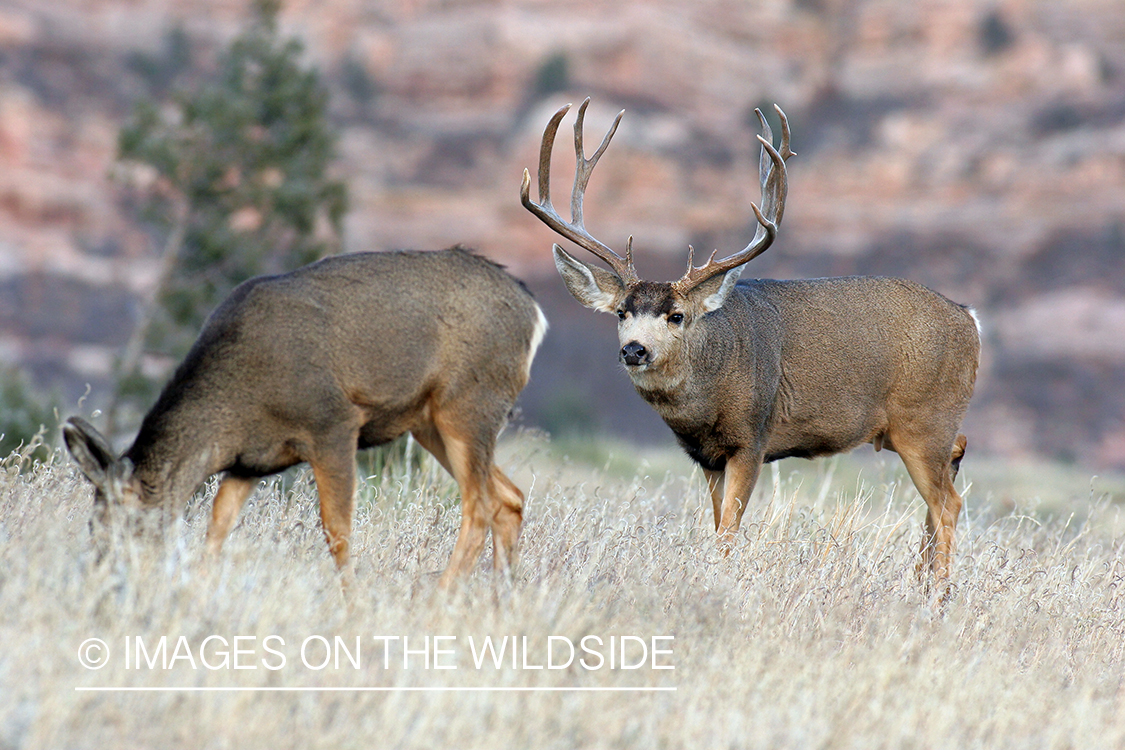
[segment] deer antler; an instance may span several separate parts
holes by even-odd
[[[550,198],[550,173],[553,144],[560,122],[572,105],[568,104],[558,110],[549,122],[543,134],[538,171],[539,204],[530,200],[530,172],[525,168],[521,190],[521,203],[554,231],[588,251],[609,265],[625,284],[632,284],[639,280],[632,261],[631,237],[627,243],[625,259],[618,255],[610,248],[590,235],[583,225],[583,200],[588,181],[597,162],[608,146],[624,113],[620,112],[598,148],[588,160],[585,156],[583,145],[583,124],[585,112],[590,102],[589,97],[580,105],[574,127],[574,137],[576,157],[576,171],[571,200],[572,222],[565,222],[553,207]]]
[[[775,105],[782,127],[781,146],[776,150],[772,144],[773,133],[760,109],[755,109],[764,134],[757,136],[762,145],[760,156],[760,181],[762,189],[762,209],[752,203],[751,207],[759,223],[752,241],[746,248],[726,258],[716,261],[717,250],[713,252],[705,264],[699,267],[693,265],[694,249],[689,246],[688,269],[682,278],[672,284],[682,294],[707,280],[744,264],[764,252],[773,242],[782,219],[787,191],[787,178],[785,161],[795,153],[790,150],[790,131],[786,116],[779,106]]]

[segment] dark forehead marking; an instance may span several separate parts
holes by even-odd
[[[676,296],[670,283],[664,282],[641,281],[632,288],[626,298],[624,304],[625,311],[632,314],[661,316],[669,314],[676,306]]]

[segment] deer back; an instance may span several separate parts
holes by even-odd
[[[709,315],[692,360],[709,362],[706,370],[694,379],[699,398],[714,401],[716,413],[761,430],[767,460],[791,455],[809,457],[840,452],[869,441],[888,421],[922,411],[942,415],[954,432],[964,416],[973,389],[980,350],[979,333],[973,311],[913,282],[879,277],[842,277],[792,281],[758,280],[740,282],[724,307]]]
[[[224,470],[251,475],[266,475],[306,459],[320,436],[358,418],[362,423],[359,448],[384,443],[411,429],[434,400],[466,392],[480,403],[481,414],[506,413],[527,381],[532,357],[547,324],[526,288],[497,265],[460,248],[438,252],[361,253],[331,257],[284,275],[260,277],[241,284],[209,317],[199,337],[145,419],[133,445],[126,454],[144,482],[175,496],[188,496],[205,476]],[[495,436],[503,424],[487,424],[480,427]]]

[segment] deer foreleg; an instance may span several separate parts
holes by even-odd
[[[355,441],[351,440],[344,451],[331,453],[310,462],[313,470],[319,497],[322,523],[329,550],[340,570],[345,572],[350,555],[350,536],[355,499],[356,469],[354,449]]]
[[[228,475],[222,480],[213,502],[212,516],[207,533],[207,549],[213,555],[218,555],[225,540],[235,523],[243,505],[256,485],[256,480]]]
[[[735,534],[739,529],[742,517],[757,481],[761,466],[761,453],[744,450],[729,459],[724,470],[723,497],[717,527],[720,546],[728,552]]]

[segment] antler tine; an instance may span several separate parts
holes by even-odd
[[[558,110],[552,117],[544,131],[541,143],[538,173],[538,188],[540,204],[547,208],[552,208],[550,196],[550,178],[551,158],[554,140],[559,126],[563,118],[573,105],[567,103]]]
[[[571,201],[572,221],[579,225],[583,225],[583,204],[584,194],[593,170],[612,139],[624,114],[624,110],[620,111],[599,146],[590,158],[586,160],[583,143],[584,115],[591,100],[588,96],[583,102],[578,111],[574,126],[574,139],[576,158],[576,172]]]
[[[757,228],[751,242],[742,250],[728,257],[716,262],[714,252],[703,266],[695,267],[692,260],[693,251],[689,246],[689,267],[684,276],[672,285],[683,294],[714,276],[725,273],[744,264],[764,252],[774,240],[783,215],[787,189],[787,177],[785,160],[794,154],[789,147],[790,133],[787,119],[781,108],[775,105],[782,127],[780,150],[772,145],[773,132],[759,108],[754,110],[762,126],[763,134],[756,136],[761,144],[759,174],[762,191],[762,208],[751,202],[751,207],[757,220]]]
[[[690,273],[694,268],[694,247],[689,244],[688,246],[688,250],[687,273]],[[718,252],[716,248],[710,255],[707,262],[702,266],[705,267],[713,262]]]
[[[760,157],[760,181],[763,187],[763,210],[767,216],[771,216],[774,224],[780,226],[784,210],[784,202],[787,192],[787,177],[785,173],[784,162],[796,153],[790,149],[790,127],[785,113],[775,103],[774,108],[778,115],[782,129],[780,147],[775,150],[772,145],[773,135],[766,120],[759,110],[755,110],[763,126],[764,133],[759,139],[765,138]],[[766,190],[767,178],[773,164],[777,163],[780,158],[781,174],[778,178],[783,180],[779,196],[775,192]],[[766,205],[771,198],[776,200],[776,208]]]
[[[772,164],[772,159],[763,148],[760,152],[759,165],[759,175],[760,183],[763,187],[767,180]],[[768,121],[760,109],[761,108],[755,108],[754,112],[760,124],[762,131],[758,138],[763,139],[772,145],[773,139],[773,133]]]
[[[541,145],[538,177],[540,202],[536,204],[530,200],[530,173],[525,168],[521,190],[521,203],[553,230],[603,260],[626,283],[636,282],[638,278],[632,262],[631,236],[624,259],[585,230],[583,218],[583,198],[589,180],[595,165],[608,146],[624,113],[620,112],[599,147],[588,160],[585,156],[583,146],[583,126],[585,112],[590,102],[588,97],[580,106],[575,124],[576,173],[571,200],[571,222],[564,221],[551,204],[549,183],[552,151],[559,124],[572,105],[567,104],[556,112],[545,129]]]
[[[790,129],[787,117],[781,108],[775,103],[774,108],[779,117],[780,122],[782,126],[782,142],[779,151],[784,161],[797,153],[790,149]]]

